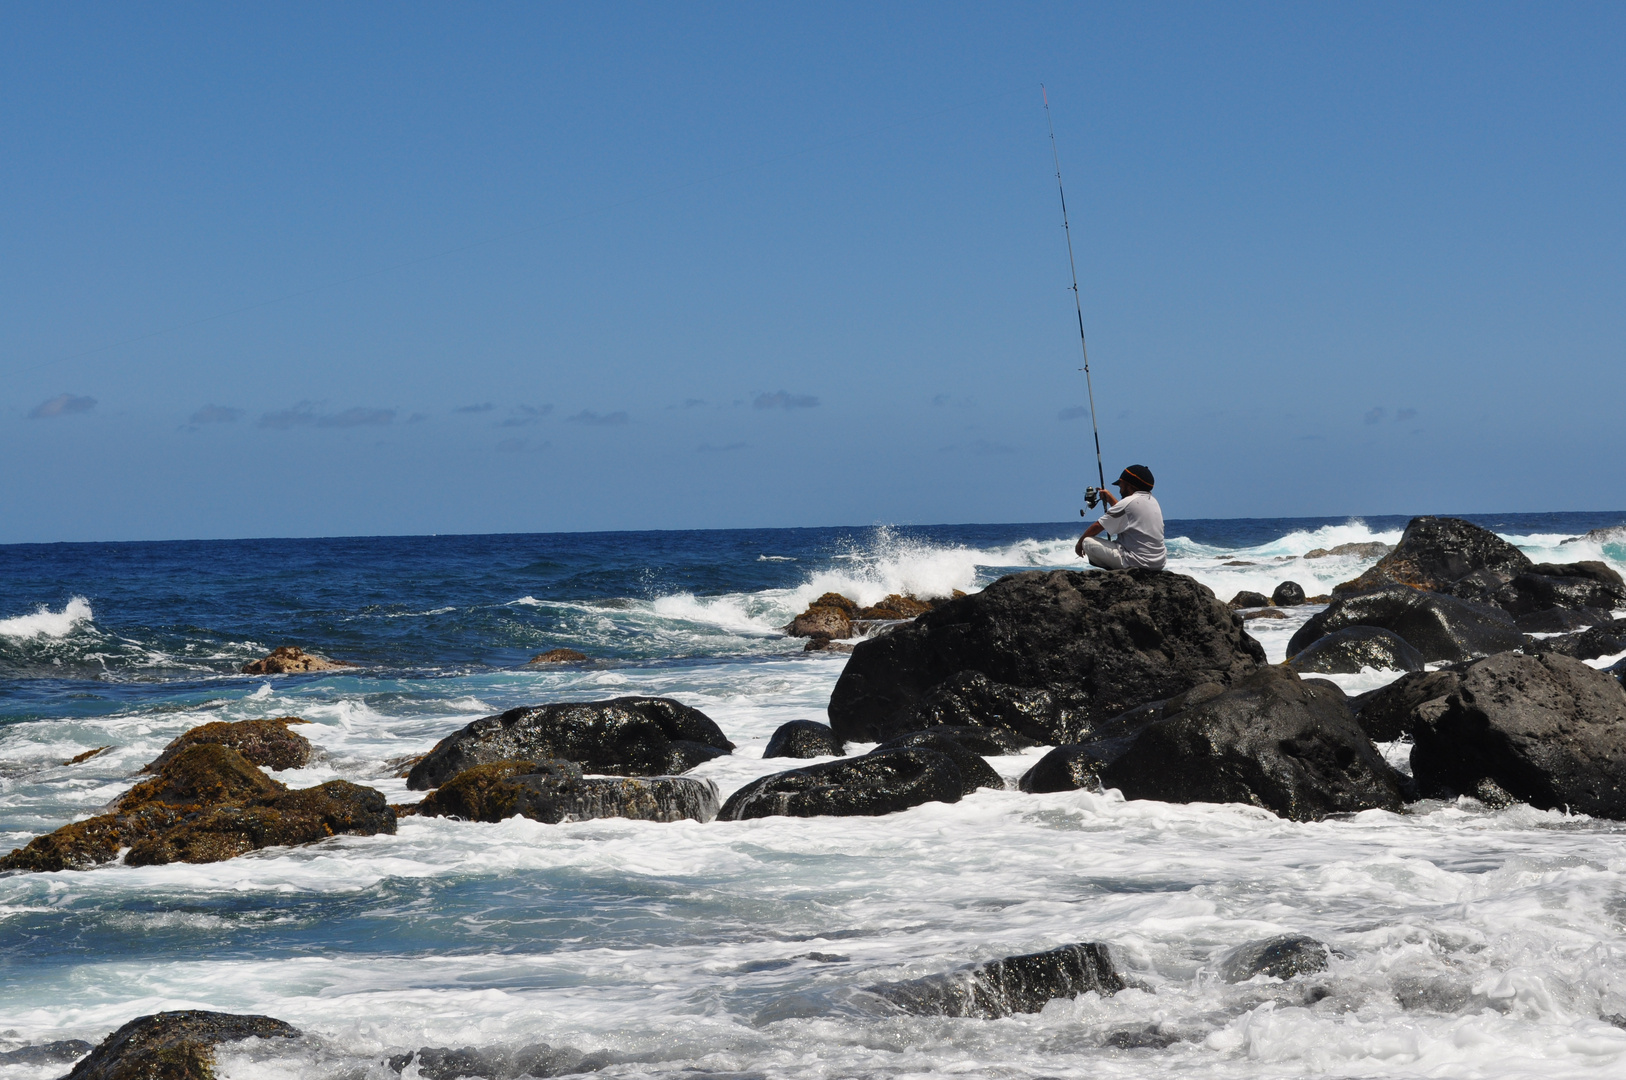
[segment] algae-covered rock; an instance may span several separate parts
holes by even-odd
[[[232,748],[254,765],[276,771],[302,767],[308,763],[312,750],[311,744],[302,735],[289,730],[289,725],[309,723],[301,718],[289,716],[232,722],[216,721],[191,729],[170,742],[155,760],[143,767],[143,772],[157,773],[184,749],[194,745],[212,743]]]
[[[246,664],[240,669],[240,673],[259,675],[301,673],[351,668],[357,666],[347,662],[333,660],[308,653],[296,646],[283,646],[274,650],[266,657]]]
[[[285,1022],[264,1015],[243,1015],[197,1010],[163,1012],[136,1018],[113,1032],[69,1073],[64,1080],[214,1080],[214,1046],[251,1038],[296,1038],[302,1033]]]
[[[717,814],[720,800],[715,784],[709,780],[669,776],[646,778],[584,777],[579,766],[567,760],[509,760],[470,767],[427,796],[415,810],[419,816],[447,816],[473,821],[498,822],[517,815],[550,824],[612,817],[661,822],[684,820],[711,821]]]
[[[905,1013],[930,1016],[997,1018],[1019,1013],[1037,1013],[1051,1000],[1093,992],[1105,998],[1124,988],[1124,981],[1115,968],[1105,946],[1097,943],[1079,943],[1041,952],[1004,958],[954,972],[868,987],[867,991],[881,997]]]

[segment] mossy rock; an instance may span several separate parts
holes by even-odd
[[[313,746],[302,736],[289,730],[289,725],[309,723],[303,719],[291,716],[229,722],[223,721],[211,722],[189,730],[170,742],[156,759],[143,768],[142,772],[153,773],[160,772],[168,762],[185,749],[194,745],[213,743],[232,748],[254,765],[278,771],[302,767],[309,762]]]

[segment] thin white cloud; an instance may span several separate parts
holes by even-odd
[[[314,426],[320,428],[346,428],[387,425],[393,423],[398,410],[360,407],[353,407],[337,413],[317,413],[313,402],[303,401],[290,408],[262,414],[257,423],[257,427],[275,430],[288,430],[298,427]]]
[[[753,402],[753,407],[760,410],[777,408],[788,410],[819,407],[820,401],[816,396],[803,394],[793,394],[781,390],[773,393],[762,393],[757,395]]]
[[[38,404],[29,414],[29,418],[49,418],[87,412],[94,408],[98,401],[93,397],[64,393]]]
[[[629,422],[629,414],[624,411],[616,411],[605,414],[584,410],[568,418],[570,422],[578,423],[591,426],[615,426],[624,425]]]

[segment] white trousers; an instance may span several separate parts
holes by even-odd
[[[1090,564],[1101,569],[1123,569],[1126,565],[1121,548],[1116,542],[1097,536],[1088,538],[1083,541],[1084,554]]]

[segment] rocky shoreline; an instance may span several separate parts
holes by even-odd
[[[1605,563],[1537,564],[1490,532],[1453,518],[1418,518],[1372,568],[1321,599],[1290,582],[1224,603],[1191,577],[1159,571],[1032,571],[1005,576],[978,593],[927,601],[895,594],[870,607],[827,593],[784,629],[814,650],[852,650],[829,701],[828,724],[796,720],[775,731],[764,758],[829,759],[759,777],[723,799],[712,781],[682,775],[737,748],[710,716],[667,697],[541,704],[482,718],[451,733],[409,768],[407,787],[427,793],[421,803],[390,805],[380,791],[343,780],[293,790],[267,774],[305,766],[313,751],[292,716],[203,725],[175,738],[106,812],[59,828],[0,858],[0,871],[52,871],[218,861],[265,848],[395,832],[402,816],[494,823],[516,815],[549,824],[609,817],[655,822],[728,822],[775,816],[875,816],[1007,785],[984,759],[1040,746],[1054,747],[1019,779],[1024,793],[1116,788],[1129,799],[1247,804],[1299,822],[1459,797],[1626,820],[1626,662],[1604,672],[1583,662],[1626,650],[1626,583]],[[919,980],[861,988],[885,1007],[911,1014],[992,1018],[1041,1008],[1051,997],[1122,990],[1108,944],[1078,943]],[[80,1062],[69,1077],[208,1076],[213,1045],[242,1038],[297,1038],[299,1033],[271,1018],[169,1013],[133,1020]],[[601,1068],[613,1058],[539,1044],[496,1051],[423,1047],[385,1062],[397,1073],[413,1064],[421,1075],[558,1075]],[[1224,978],[1306,979],[1328,963],[1324,944],[1292,937],[1236,945]],[[1286,663],[1272,665],[1247,629],[1249,611],[1326,602],[1292,638]],[[1366,666],[1408,672],[1390,685],[1353,699],[1320,675],[1357,673]],[[293,673],[345,666],[284,647],[255,670]],[[1391,766],[1375,743],[1412,739],[1409,776]],[[1154,1045],[1162,1034],[1124,1031],[1122,1045]],[[541,655],[536,663],[577,663],[585,657]]]

